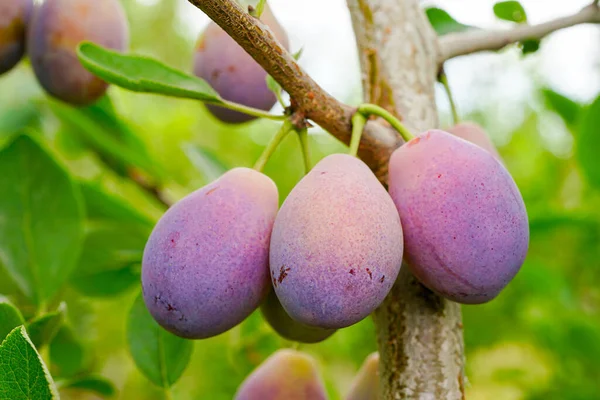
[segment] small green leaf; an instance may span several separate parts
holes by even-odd
[[[59,398],[55,385],[43,361],[28,336],[25,327],[21,325],[10,332],[0,347],[0,399],[21,400],[47,400]]]
[[[66,312],[66,305],[63,301],[56,311],[41,316],[36,318],[29,323],[27,329],[31,340],[38,350],[47,344],[50,343],[60,328],[64,321]]]
[[[582,119],[576,139],[577,156],[581,169],[591,185],[600,189],[600,164],[598,161],[598,149],[600,149],[600,95],[587,110]]]
[[[169,333],[158,325],[147,310],[141,295],[135,301],[128,316],[127,329],[127,338],[131,355],[140,371],[152,382],[160,387],[167,388],[174,384],[181,376],[189,363],[193,347],[193,343]]]
[[[557,92],[547,88],[543,88],[542,91],[547,107],[556,112],[568,125],[573,126],[578,123],[584,111],[584,109],[582,105],[563,95]]]
[[[75,266],[80,253],[83,236],[83,209],[80,191],[67,173],[39,143],[27,136],[19,136],[0,152],[0,227],[0,262],[24,294],[31,299],[34,304],[39,304],[54,295],[68,278]]]
[[[71,377],[85,370],[85,349],[83,345],[76,336],[73,330],[70,326],[63,324],[50,344],[50,357],[52,365],[52,371],[56,376],[67,377]]]
[[[266,82],[267,86],[275,95],[277,99],[281,106],[285,108],[286,106],[281,95],[283,89],[279,84],[272,76],[267,74],[266,78]],[[295,60],[298,61],[303,53],[303,48],[302,48],[292,55]]]
[[[24,324],[24,320],[22,315],[20,311],[4,296],[0,295],[0,342],[16,327]]]
[[[112,382],[102,376],[94,375],[90,375],[85,377],[73,379],[65,382],[60,385],[61,389],[74,389],[92,392],[104,397],[114,397],[117,391]]]
[[[145,245],[150,232],[150,228],[144,228],[134,225],[130,225],[113,222],[114,223],[99,223],[91,224],[87,233],[79,265],[71,279],[71,284],[79,291],[88,296],[97,297],[113,296],[121,293],[139,283],[141,262]]]
[[[471,29],[475,29],[477,28],[460,23],[454,19],[451,15],[444,10],[439,8],[433,7],[429,7],[425,11],[430,23],[438,35],[443,35],[451,33],[459,32]]]
[[[534,53],[539,50],[541,42],[540,40],[536,39],[528,39],[519,43],[523,55]]]
[[[499,18],[505,20],[518,23],[527,23],[527,15],[522,5],[517,1],[503,1],[495,4],[493,7],[494,14]]]
[[[142,214],[127,203],[117,197],[106,192],[97,184],[85,181],[80,181],[79,184],[84,199],[86,212],[88,218],[93,220],[114,221],[118,221],[123,223],[143,226],[151,229],[154,225],[156,221],[151,220],[148,216]]]
[[[261,17],[266,5],[266,0],[259,0],[259,1],[256,7],[256,15],[259,19]]]
[[[160,94],[174,97],[194,99],[217,104],[223,104],[222,100],[218,94],[206,81],[168,66],[155,59],[143,56],[122,54],[102,47],[90,42],[82,42],[77,49],[79,60],[89,71],[108,82],[136,92]]]

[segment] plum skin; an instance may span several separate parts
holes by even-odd
[[[0,74],[7,72],[17,65],[24,55],[26,46],[26,31],[33,5],[33,0],[2,0],[0,3]]]
[[[431,130],[421,134],[398,149],[392,154],[389,165],[389,190],[402,219],[405,242],[405,258],[413,273],[425,286],[448,299],[465,304],[478,304],[492,300],[517,274],[527,254],[529,241],[528,217],[523,199],[513,179],[503,165],[490,152],[441,130]]]
[[[76,53],[76,48],[81,41],[90,41],[116,51],[123,51],[128,47],[129,37],[129,30],[125,13],[119,1],[115,0],[45,0],[35,11],[28,35],[28,54],[35,74],[41,86],[52,96],[65,102],[78,106],[92,104],[106,92],[108,84],[85,69],[78,59]]]
[[[268,249],[271,231],[278,206],[277,188],[271,179],[260,173],[247,168],[236,168],[229,171],[217,180],[185,197],[169,209],[159,221],[152,232],[144,250],[142,266],[142,285],[145,304],[156,321],[165,329],[183,338],[200,339],[217,335],[226,331],[241,322],[259,306],[270,288],[268,266]]]
[[[276,102],[276,97],[266,84],[267,73],[240,45],[215,23],[211,22],[198,40],[194,57],[193,68],[195,75],[205,80],[226,100],[266,111],[270,110]],[[234,124],[247,122],[257,118],[249,115],[217,106],[207,104],[207,109],[221,121]],[[274,35],[285,48],[289,47],[287,35],[275,18],[267,6],[260,19],[272,30]]]
[[[277,296],[287,313],[295,320],[307,325],[330,329],[342,328],[358,322],[370,314],[384,299],[391,288],[400,270],[403,251],[403,238],[400,218],[392,200],[370,169],[360,159],[343,154],[333,154],[323,159],[295,187],[282,205],[275,222],[271,240],[270,261],[271,277]]]

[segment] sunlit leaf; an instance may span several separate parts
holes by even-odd
[[[461,32],[470,29],[474,29],[476,28],[460,23],[453,18],[449,13],[442,9],[434,7],[429,7],[425,11],[430,23],[438,35],[444,35],[450,33]]]
[[[517,1],[503,1],[495,4],[493,8],[494,13],[498,18],[509,21],[519,23],[527,23],[527,15],[522,5]]]

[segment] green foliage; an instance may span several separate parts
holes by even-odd
[[[86,351],[84,346],[77,337],[72,327],[68,325],[61,326],[50,344],[50,357],[52,361],[52,366],[51,371],[53,376],[64,377],[72,377],[84,371],[86,367]]]
[[[505,20],[518,23],[527,23],[527,15],[525,10],[521,4],[517,1],[503,1],[495,4],[493,7],[494,14],[499,18]]]
[[[541,92],[548,108],[554,111],[569,125],[573,127],[577,124],[584,110],[580,104],[572,100],[560,93],[548,88],[543,88]]]
[[[79,45],[78,53],[79,59],[86,68],[106,81],[136,92],[152,93],[199,100],[216,104],[223,104],[222,99],[205,81],[195,76],[186,74],[174,68],[165,65],[159,61],[149,57],[122,54],[102,47],[89,42],[85,42]]]
[[[23,325],[12,330],[0,347],[0,398],[15,400],[43,400],[58,399],[58,394],[53,381],[42,359],[29,338]]]
[[[101,376],[90,375],[85,377],[72,379],[65,382],[60,385],[61,389],[73,389],[82,390],[87,392],[91,392],[104,397],[113,397],[118,392],[112,382]]]
[[[24,319],[19,310],[5,297],[0,295],[0,343],[6,336],[9,333],[16,327],[24,324]]]
[[[130,352],[137,366],[151,382],[160,387],[167,389],[175,383],[181,376],[189,363],[193,348],[193,342],[178,337],[162,329],[155,321],[147,310],[141,295],[136,298],[129,314],[127,324],[127,336]]]
[[[19,136],[0,152],[0,194],[0,222],[0,260],[19,287],[35,304],[43,303],[56,293],[67,279],[75,266],[80,250],[83,233],[82,225],[83,213],[81,195],[68,174],[39,143],[27,136]]]
[[[470,29],[476,29],[472,27],[461,23],[460,23],[453,18],[449,13],[442,9],[435,7],[430,7],[425,10],[427,16],[432,26],[438,35],[444,35],[446,34],[464,31]]]
[[[600,95],[592,104],[586,112],[582,119],[581,125],[577,135],[577,155],[579,163],[585,175],[591,184],[597,188],[600,188],[600,164],[598,161],[598,149],[600,149]]]
[[[51,342],[60,328],[64,321],[66,310],[66,303],[61,303],[59,307],[56,311],[37,317],[28,323],[27,330],[31,340],[38,350],[50,342]]]

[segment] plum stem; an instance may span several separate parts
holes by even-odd
[[[253,116],[263,118],[274,120],[283,120],[287,117],[284,115],[277,115],[269,113],[269,112],[246,106],[236,103],[224,100],[221,102],[213,102],[207,101],[206,103],[214,104],[219,106]]]
[[[448,80],[447,76],[443,68],[442,69],[439,75],[439,81],[443,85],[448,98],[452,115],[454,125],[458,124],[460,121],[456,105]]]
[[[382,118],[386,121],[401,135],[403,139],[407,142],[415,137],[396,117],[389,112],[383,108],[374,104],[366,103],[360,105],[357,111],[362,114],[366,116],[370,115],[374,115],[378,116]]]
[[[308,138],[308,132],[307,128],[303,128],[297,131],[303,157],[303,160],[305,168],[305,172],[307,175],[311,168],[310,153],[310,148]]]
[[[349,155],[356,157],[357,155],[359,146],[363,131],[367,121],[368,117],[358,110],[352,117],[351,121],[352,123],[352,132],[351,139],[349,147]]]
[[[294,128],[292,123],[289,119],[285,119],[283,124],[267,145],[262,153],[256,162],[253,168],[259,172],[261,172],[271,156],[282,141],[287,135],[290,132],[295,129]]]

